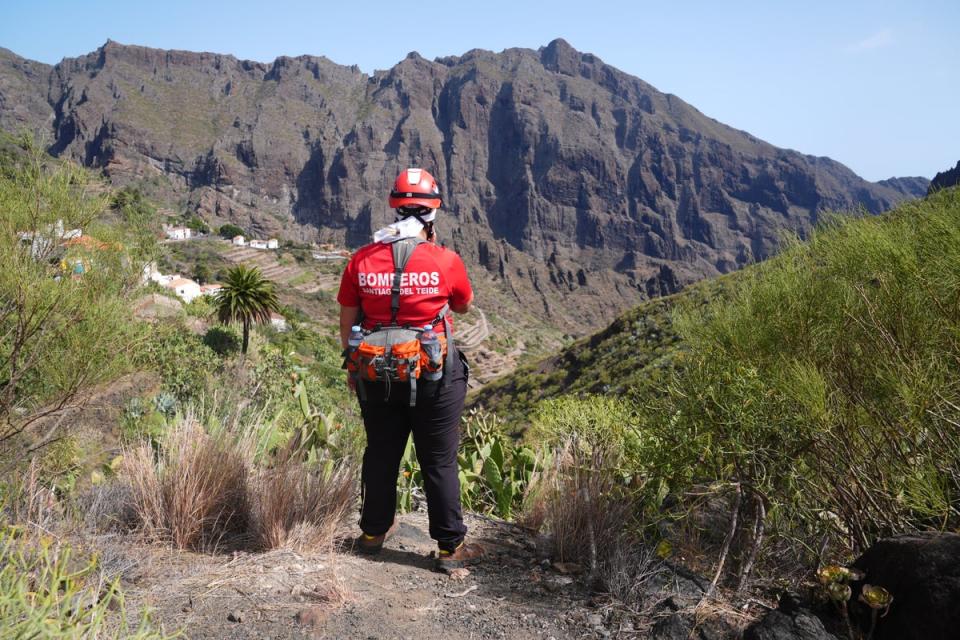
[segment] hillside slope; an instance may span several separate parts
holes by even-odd
[[[283,57],[266,64],[215,54],[151,49],[109,42],[93,53],[48,67],[4,52],[0,56],[0,126],[29,126],[49,135],[52,152],[103,169],[117,181],[149,178],[187,209],[197,211],[213,224],[236,222],[253,233],[361,244],[391,216],[383,198],[399,168],[413,163],[431,168],[445,189],[446,210],[440,236],[514,298],[556,326],[576,334],[597,326],[644,298],[671,293],[684,284],[738,268],[771,255],[783,230],[805,234],[823,210],[865,209],[875,214],[926,190],[925,178],[870,184],[836,161],[778,148],[709,118],[682,101],[557,40],[538,50],[475,51],[430,61],[414,53],[390,69],[369,75],[319,56]]]
[[[643,382],[656,377],[671,364],[673,359],[683,348],[683,342],[673,325],[673,313],[676,308],[701,306],[726,294],[742,276],[743,271],[692,284],[679,293],[646,301],[623,313],[607,327],[564,348],[557,354],[523,366],[483,387],[470,397],[469,404],[492,411],[506,420],[514,431],[523,431],[540,401],[564,395],[605,394],[621,394]]]
[[[675,311],[683,310],[687,315],[710,304],[715,307],[726,299],[732,300],[763,273],[765,268],[776,268],[779,258],[761,265],[752,266],[738,272],[696,283],[676,294],[644,302],[622,314],[609,326],[566,347],[557,354],[519,368],[512,373],[496,380],[471,396],[470,403],[495,412],[506,420],[514,431],[523,431],[541,401],[563,395],[608,394],[620,395],[645,383],[658,380],[661,373],[669,369],[677,354],[689,348],[674,325]],[[925,216],[936,215],[938,207],[956,207],[958,189],[947,189],[942,193],[881,216],[878,227],[892,226],[921,213]]]

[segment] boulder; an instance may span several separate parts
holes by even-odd
[[[132,308],[133,314],[136,318],[150,322],[179,315],[183,308],[183,304],[179,300],[163,295],[156,293],[151,293],[141,297],[134,302]]]
[[[743,640],[837,640],[836,636],[828,632],[819,618],[808,611],[802,609],[790,614],[778,609],[768,613],[759,621],[750,626],[744,633]]]
[[[738,636],[735,630],[726,620],[716,617],[700,621],[695,620],[691,613],[675,612],[659,620],[645,637],[649,640],[724,640]]]
[[[744,640],[837,640],[837,637],[826,630],[821,619],[807,608],[804,601],[796,594],[787,592],[782,594],[779,599],[778,609],[770,612],[746,629],[743,636]]]
[[[871,611],[857,599],[862,585],[866,583],[883,587],[893,595],[893,601],[888,613],[878,620],[874,640],[945,640],[957,638],[960,633],[960,535],[951,533],[923,533],[903,535],[879,541],[852,565],[865,573],[864,581],[853,584],[853,595],[850,609],[862,629],[869,629]]]

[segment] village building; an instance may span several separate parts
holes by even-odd
[[[259,239],[252,239],[248,241],[248,246],[255,249],[276,249],[279,247],[279,243],[277,239],[273,238],[267,240]]]
[[[180,226],[178,227],[169,227],[165,228],[165,232],[168,239],[173,240],[184,240],[189,239],[192,235],[192,230],[187,227]]]
[[[202,295],[200,285],[191,279],[177,277],[162,285],[173,290],[177,296],[187,303],[191,302]]]
[[[223,288],[222,284],[215,283],[200,285],[195,281],[177,274],[162,274],[156,268],[156,264],[152,262],[144,266],[142,277],[144,283],[152,281],[163,287],[173,290],[177,297],[188,303],[201,296],[214,296]]]
[[[288,329],[288,325],[286,319],[281,315],[275,312],[271,312],[270,317],[270,322],[272,327],[278,331],[283,332]]]
[[[22,243],[31,245],[31,256],[36,259],[40,259],[54,249],[58,241],[62,244],[66,241],[79,238],[83,235],[81,229],[77,228],[65,230],[62,219],[58,219],[55,223],[47,226],[43,231],[36,232],[30,231],[21,231],[16,233],[18,238]]]
[[[223,285],[216,283],[214,284],[206,284],[200,286],[201,294],[207,296],[215,296],[219,291],[223,289]]]
[[[246,241],[243,235],[238,235],[233,237],[231,242],[235,246],[246,246]]]

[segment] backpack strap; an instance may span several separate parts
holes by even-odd
[[[391,325],[396,326],[400,303],[401,281],[402,275],[405,268],[416,247],[426,241],[418,237],[416,238],[406,238],[395,242],[391,244],[394,267],[395,269],[393,283],[391,289]]]
[[[450,329],[450,325],[448,316],[450,308],[447,302],[441,309],[433,321],[432,326],[442,321],[447,348],[446,358],[444,364],[443,382],[442,383],[444,387],[449,386],[450,378],[448,372],[452,371],[456,350],[453,336]]]

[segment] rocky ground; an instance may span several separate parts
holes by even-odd
[[[119,545],[107,560],[122,577],[129,608],[152,607],[155,617],[168,631],[182,629],[187,637],[196,639],[331,638],[459,638],[470,639],[672,638],[674,633],[691,633],[691,626],[673,614],[702,589],[695,581],[663,570],[650,583],[659,605],[647,609],[644,615],[613,606],[609,598],[593,592],[577,566],[553,564],[538,551],[536,541],[520,527],[469,514],[471,538],[487,547],[488,560],[460,575],[449,576],[433,571],[434,542],[428,538],[424,513],[401,515],[399,531],[379,556],[369,557],[352,554],[348,540],[337,553],[315,554],[279,550],[261,554],[243,553],[201,554],[164,550],[154,546]]]

